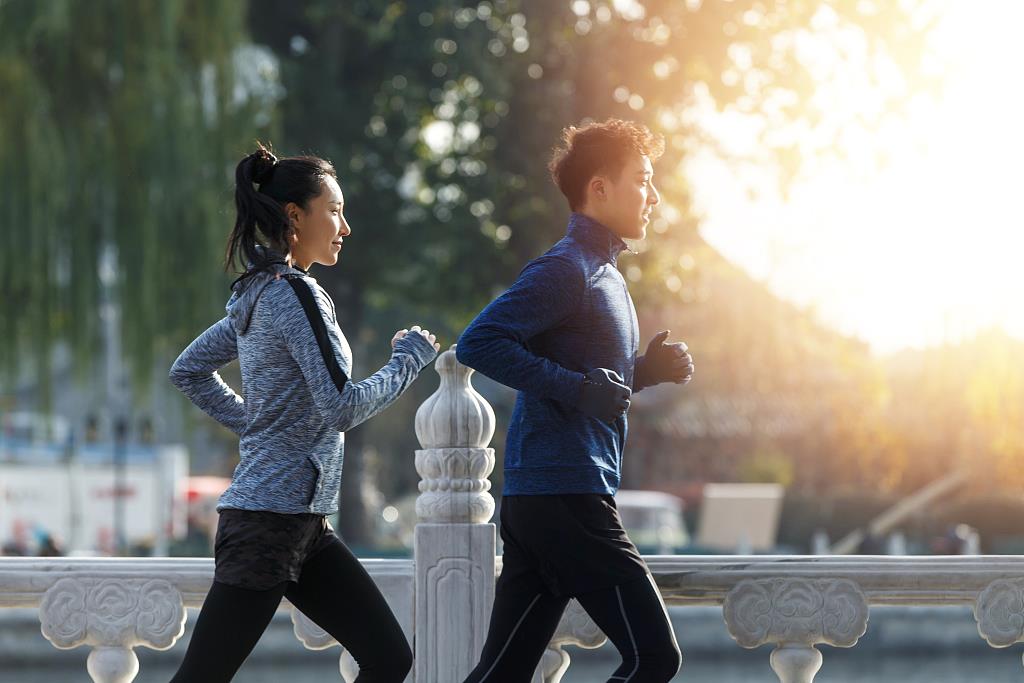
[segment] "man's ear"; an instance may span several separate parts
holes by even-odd
[[[606,197],[606,179],[601,176],[595,176],[589,181],[588,186],[590,191],[589,194],[593,197],[602,202]]]

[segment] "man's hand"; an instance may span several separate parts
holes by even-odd
[[[584,378],[578,407],[582,412],[605,422],[611,422],[625,413],[629,406],[630,402],[631,389],[624,384],[623,378],[613,371],[602,368],[597,368],[587,373]]]
[[[652,386],[664,382],[673,382],[679,384],[686,384],[691,380],[694,370],[693,360],[688,351],[688,346],[684,342],[665,343],[671,331],[665,330],[656,335],[649,344],[641,362],[637,369],[636,387]]]

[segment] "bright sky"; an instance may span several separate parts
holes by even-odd
[[[814,307],[823,321],[866,340],[879,352],[956,340],[995,325],[1024,339],[1024,213],[1021,206],[1024,188],[1024,76],[1016,46],[1024,19],[1024,2],[1013,0],[947,0],[934,48],[945,67],[945,90],[940,100],[917,101],[902,120],[889,121],[878,131],[853,133],[846,139],[852,151],[845,159],[818,162],[793,187],[788,201],[778,197],[766,172],[749,163],[744,167],[727,164],[708,152],[696,155],[688,165],[705,239],[784,298]],[[870,107],[881,86],[868,82],[862,64],[843,68],[820,87],[818,94],[841,119],[845,109]],[[759,124],[737,114],[706,116],[707,124],[733,152],[756,151],[755,136]],[[889,161],[881,168],[871,160],[881,150]]]

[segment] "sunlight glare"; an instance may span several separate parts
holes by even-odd
[[[708,153],[695,154],[688,166],[699,210],[705,217],[701,234],[726,256],[759,277],[783,297],[815,307],[824,321],[870,342],[879,351],[953,341],[994,325],[1024,338],[1024,266],[1024,221],[1019,206],[1024,156],[1024,104],[1014,49],[1019,26],[1024,25],[1024,3],[951,1],[932,40],[941,63],[946,64],[943,92],[938,102],[925,95],[915,97],[901,118],[887,117],[876,131],[849,128],[842,138],[847,153],[842,160],[820,161],[794,183],[788,201],[781,200],[764,170],[729,166]],[[873,106],[865,87],[897,87],[853,78],[820,85],[839,121],[848,122],[853,109]],[[751,150],[758,127],[744,116],[707,115],[708,127],[734,148]],[[756,188],[757,198],[749,199],[746,189]]]

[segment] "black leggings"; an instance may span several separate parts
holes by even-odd
[[[623,661],[609,679],[609,683],[665,683],[675,676],[681,665],[680,651],[658,590],[649,575],[619,585],[575,596],[587,613],[618,649]],[[479,663],[464,683],[528,683],[557,627],[569,598],[537,590],[534,582],[516,581],[503,583],[499,581],[487,637]]]
[[[359,664],[358,683],[399,683],[404,680],[412,665],[412,654],[402,630],[375,584],[358,560],[340,540],[335,540],[305,562],[298,582],[284,582],[268,590],[250,590],[214,582],[202,607],[183,662],[171,683],[217,683],[230,681],[256,644],[284,597],[344,646]]]

